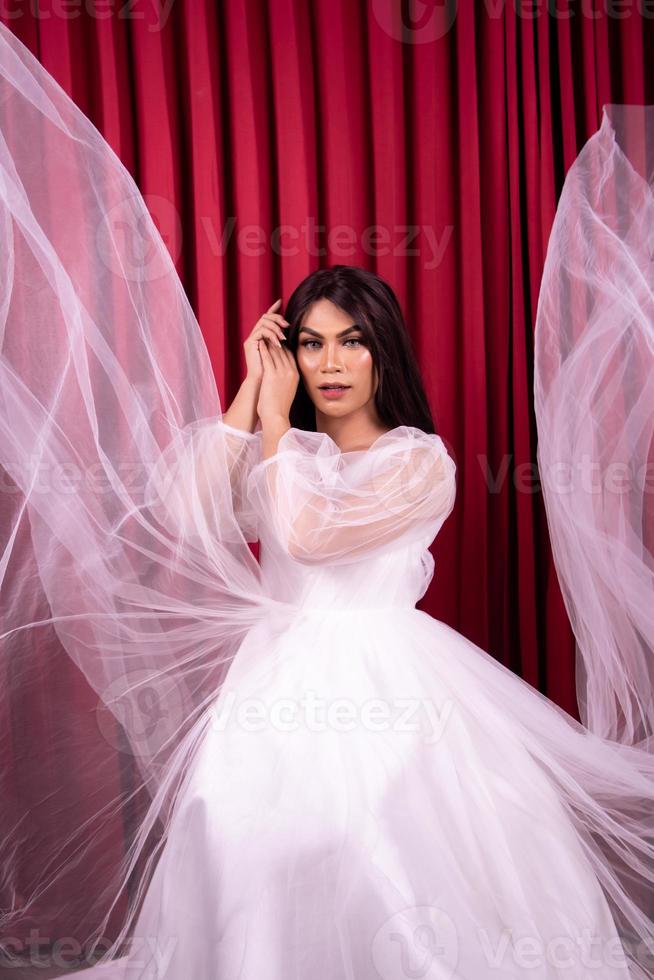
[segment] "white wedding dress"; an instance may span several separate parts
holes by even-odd
[[[218,698],[198,723],[197,755],[181,789],[166,843],[137,922],[132,956],[94,969],[108,977],[227,978],[231,980],[395,980],[406,977],[470,980],[526,977],[613,980],[630,977],[614,921],[590,860],[585,822],[563,803],[558,786],[588,819],[591,795],[618,778],[638,780],[637,768],[625,773],[625,759],[461,634],[414,607],[433,578],[434,561],[427,547],[455,504],[455,467],[440,438],[403,425],[381,436],[369,450],[341,453],[328,435],[290,429],[281,439],[277,456],[261,460],[261,438],[215,423],[229,439],[244,442],[237,494],[240,521],[250,541],[260,534],[262,571],[267,588],[289,610],[251,630],[238,653]],[[299,532],[295,518],[312,492],[312,507]],[[375,507],[366,497],[376,487]]]
[[[440,436],[399,424],[366,449],[342,454],[327,434],[290,428],[265,460],[260,432],[243,433],[225,424],[207,346],[166,248],[135,183],[95,128],[8,29],[0,27],[0,480],[0,750],[10,765],[0,793],[0,963],[21,957],[34,925],[77,944],[87,965],[107,938],[106,956],[85,975],[146,980],[652,980],[654,974],[654,568],[648,488],[636,482],[618,495],[604,478],[593,493],[575,479],[563,490],[549,481],[557,470],[597,458],[602,479],[619,466],[645,467],[654,435],[653,181],[646,168],[654,142],[654,108],[604,106],[603,121],[567,175],[548,249],[537,313],[534,399],[541,478],[557,572],[578,644],[580,723],[451,627],[414,608],[435,573],[429,548],[456,502],[456,467]],[[97,698],[97,713],[76,698],[80,677]],[[260,563],[249,546],[259,539]]]

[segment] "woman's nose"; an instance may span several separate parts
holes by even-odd
[[[322,367],[330,367],[337,366],[338,362],[337,348],[336,345],[325,344],[323,351]]]

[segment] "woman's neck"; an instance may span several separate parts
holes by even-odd
[[[325,433],[335,442],[341,452],[359,451],[368,449],[377,438],[389,430],[389,426],[385,426],[379,421],[373,422],[369,419],[336,418],[324,417],[316,420],[316,430]]]

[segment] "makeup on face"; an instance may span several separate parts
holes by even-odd
[[[342,346],[345,351],[351,350],[360,351],[364,346],[360,327],[356,324],[352,324],[336,334],[336,339],[342,341]],[[349,381],[341,380],[340,374],[333,377],[328,377],[317,386],[324,396],[331,399],[340,397],[352,387]],[[299,345],[307,354],[315,352],[317,354],[321,351],[324,338],[319,331],[309,327],[300,327],[302,338]],[[317,369],[322,371],[322,365],[318,364]]]
[[[339,399],[345,396],[349,389],[349,386],[344,386],[319,386],[319,389],[323,397],[330,401]]]
[[[367,411],[374,394],[374,366],[371,352],[362,326],[327,299],[320,299],[312,305],[298,331],[297,361],[304,385],[318,412],[341,417],[345,414],[355,413],[361,410]]]

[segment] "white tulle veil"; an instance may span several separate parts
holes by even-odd
[[[175,269],[133,180],[92,124],[13,35],[0,25],[0,245],[3,270],[0,305],[0,752],[8,767],[0,801],[2,938],[6,950],[34,922],[76,937],[86,950],[110,936],[119,945],[125,938],[167,828],[171,807],[196,743],[194,726],[217,691],[245,633],[276,610],[239,522],[234,488],[242,450],[222,424],[221,406],[206,346]],[[652,774],[654,610],[651,481],[638,482],[651,457],[654,408],[654,107],[604,106],[603,121],[568,173],[548,248],[536,323],[535,406],[539,438],[538,457],[555,560],[579,648],[578,698],[587,727],[642,758],[644,779]],[[562,489],[557,482],[588,456],[599,467],[599,491],[588,492],[576,480]],[[625,880],[637,889],[653,874],[651,853],[633,850]],[[212,449],[210,496],[195,464],[209,436]],[[168,493],[181,482],[188,502],[183,523],[175,520]],[[609,479],[619,463],[631,474],[626,492],[616,493]],[[632,831],[635,837],[653,824],[634,802]],[[47,738],[23,726],[41,715]],[[126,842],[116,863],[116,834]],[[97,706],[84,692],[88,683],[97,696]]]
[[[0,612],[0,710],[5,768],[10,763],[19,781],[6,779],[0,804],[3,935],[8,946],[33,921],[75,937],[86,944],[115,930],[119,894],[135,900],[146,875],[145,860],[162,838],[183,761],[175,752],[215,694],[245,632],[276,605],[262,591],[258,564],[236,520],[231,489],[240,454],[221,424],[221,406],[205,342],[168,253],[133,180],[95,128],[8,29],[0,28],[0,242],[3,270],[0,304]],[[168,493],[184,473],[188,495],[201,491],[192,462],[207,433],[211,434],[213,476],[211,509],[198,505],[188,511],[185,528],[171,519]],[[47,690],[47,739],[22,728]],[[96,704],[81,692],[66,659],[71,658],[98,696]],[[117,833],[131,842],[120,868],[115,863]]]
[[[538,428],[538,459],[556,568],[577,642],[578,698],[583,724],[604,737],[645,747],[654,734],[654,561],[654,197],[654,106],[604,105],[600,130],[583,147],[566,178],[549,242],[538,305],[535,340],[535,411]]]

